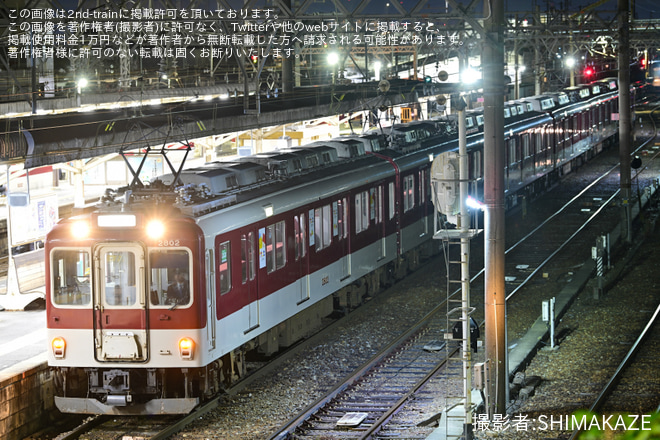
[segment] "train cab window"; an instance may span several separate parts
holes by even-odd
[[[102,284],[104,294],[105,304],[109,306],[134,306],[137,300],[138,290],[136,272],[136,257],[134,251],[113,250],[109,250],[102,253],[101,259],[104,271],[104,275]]]
[[[90,253],[88,250],[76,249],[56,249],[51,253],[52,265],[52,301],[55,305],[62,306],[87,306],[91,303],[90,264]]]
[[[151,306],[171,307],[173,305],[184,305],[189,304],[191,299],[190,290],[190,255],[188,251],[183,249],[159,249],[150,250],[149,255],[149,281],[150,291],[149,296]]]

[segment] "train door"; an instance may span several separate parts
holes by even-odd
[[[336,211],[336,222],[333,217],[333,229],[337,230],[332,232],[338,237],[338,241],[341,248],[341,279],[348,278],[351,274],[351,254],[348,229],[350,224],[349,217],[349,205],[348,198],[344,197],[333,204],[333,211]]]
[[[384,194],[383,185],[378,185],[377,187],[371,189],[373,207],[374,209],[374,219],[378,235],[379,244],[378,255],[378,261],[384,258],[386,254],[386,234],[383,210],[384,200]]]
[[[94,295],[94,333],[97,361],[146,361],[148,357],[148,332],[145,293],[145,255],[142,247],[133,243],[104,243],[94,248],[94,264],[96,291]]]
[[[256,235],[254,231],[246,231],[241,236],[242,281],[247,303],[247,331],[251,330],[259,326],[259,313],[258,290],[256,263],[257,256],[256,251]],[[263,229],[261,229],[259,239],[259,252],[261,252],[264,241],[262,234]]]
[[[309,263],[306,228],[307,222],[305,213],[300,213],[299,215],[295,215],[293,219],[294,227],[294,261],[297,269],[297,277],[299,284],[299,290],[297,296],[297,305],[309,299],[310,292],[309,285]]]

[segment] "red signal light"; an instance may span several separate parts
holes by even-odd
[[[585,67],[583,73],[585,77],[589,77],[593,75],[595,72],[593,68],[591,67]]]

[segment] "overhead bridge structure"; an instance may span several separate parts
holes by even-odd
[[[437,95],[451,89],[451,84],[427,85],[419,81],[398,80],[392,82],[386,91],[379,89],[377,81],[362,84],[295,88],[292,93],[287,93],[257,102],[255,96],[248,96],[254,111],[245,110],[242,95],[228,95],[225,87],[190,88],[153,91],[139,100],[138,106],[127,96],[92,95],[82,101],[79,107],[66,112],[5,119],[4,125],[7,130],[0,137],[0,161],[11,162],[22,161],[29,168],[94,157],[125,151],[158,147],[178,143],[185,145],[192,139],[285,124],[335,115],[374,111],[383,106],[389,107],[418,101],[420,97]]]

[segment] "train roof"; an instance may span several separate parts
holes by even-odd
[[[558,103],[555,99],[551,94],[542,94],[529,97],[522,98],[521,102],[526,102],[531,104],[534,111],[541,112],[547,112],[551,111],[557,107]]]
[[[266,199],[289,188],[324,182],[344,182],[354,170],[370,168],[374,171],[373,175],[365,176],[364,182],[379,178],[390,166],[371,153],[380,152],[396,161],[401,170],[418,166],[428,159],[428,153],[437,154],[457,148],[457,120],[453,115],[375,129],[360,135],[353,134],[293,147],[242,157],[228,162],[218,161],[164,175],[142,190],[145,195],[163,192],[162,201],[169,198],[186,214],[198,217],[215,210],[252,199]],[[567,104],[571,93],[604,93],[616,86],[616,81],[606,79],[591,85],[569,88],[567,92],[549,93],[506,102],[504,108],[506,131],[510,135],[529,128],[550,117],[553,111],[578,111],[585,103]],[[483,142],[483,137],[476,133],[483,130],[484,120],[483,107],[465,111],[469,147]],[[107,207],[113,209],[125,200],[148,203],[148,197],[138,194],[142,189],[125,187],[115,191],[115,196],[104,198]]]

